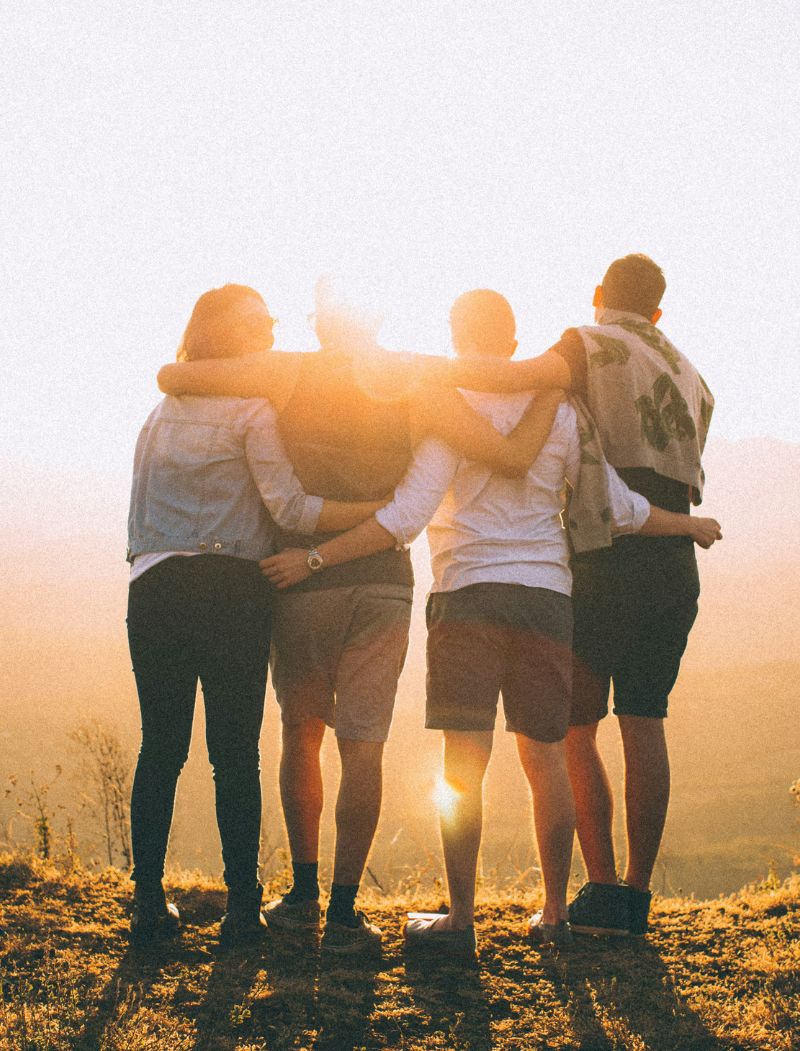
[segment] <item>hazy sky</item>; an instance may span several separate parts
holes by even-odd
[[[668,279],[663,328],[700,368],[718,398],[713,432],[730,438],[762,434],[800,441],[798,142],[800,7],[795,1],[515,2],[169,2],[134,5],[28,0],[5,10],[1,81],[4,133],[1,313],[4,331],[2,466],[13,475],[24,464],[89,472],[127,472],[138,427],[157,398],[153,372],[172,355],[197,294],[228,279],[255,284],[281,321],[277,339],[287,350],[314,346],[305,318],[317,273],[332,270],[386,310],[385,343],[430,351],[447,349],[446,311],[454,295],[472,286],[492,286],[508,294],[518,314],[522,354],[543,350],[566,326],[591,320],[590,296],[608,261],[629,251],[646,250],[663,265]]]

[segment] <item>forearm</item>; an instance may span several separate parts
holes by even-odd
[[[386,501],[366,501],[349,503],[340,501],[325,500],[316,528],[321,532],[329,532],[349,530],[370,518],[384,505]]]
[[[206,359],[197,361],[173,363],[163,366],[158,373],[158,385],[165,394],[188,395],[235,396],[245,398],[268,398],[279,410],[285,405],[294,387],[300,363],[300,355],[274,351],[261,354],[228,359]]]
[[[375,518],[371,518],[337,537],[320,545],[318,549],[324,560],[325,566],[332,566],[376,553],[396,545],[395,537],[380,525]]]
[[[506,360],[478,355],[447,359],[428,355],[420,356],[419,370],[421,379],[424,384],[500,393],[516,393],[520,391],[568,388],[571,382],[569,367],[563,357],[556,352],[548,351],[535,358],[517,361]]]
[[[649,516],[639,530],[639,535],[650,536],[688,536],[692,534],[693,520],[691,515],[671,512],[651,504]]]
[[[506,436],[497,431],[486,418],[470,406],[458,391],[419,392],[414,403],[414,418],[416,434],[435,435],[466,459],[485,464],[492,471],[514,477],[523,477],[538,456],[550,433],[562,392],[548,392],[537,397],[514,430]]]

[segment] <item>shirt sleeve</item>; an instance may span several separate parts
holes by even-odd
[[[638,532],[647,520],[650,514],[650,504],[645,497],[629,488],[610,464],[605,464],[611,515],[611,530],[613,535]]]
[[[580,456],[581,452],[580,439],[576,413],[572,405],[567,402],[562,402],[557,411],[556,422],[561,424],[566,429],[567,439],[564,474],[567,482],[574,489],[577,483],[580,470]]]
[[[375,518],[381,526],[394,536],[399,546],[407,546],[419,535],[431,519],[453,481],[459,462],[459,456],[442,442],[434,439],[425,439],[416,449],[412,462],[403,478],[397,485],[392,501],[376,513]]]
[[[586,399],[588,386],[586,354],[584,343],[577,329],[571,327],[563,333],[559,341],[549,349],[559,354],[566,362],[570,372],[571,379],[570,390]]]
[[[303,534],[314,534],[323,506],[323,498],[306,494],[285,451],[279,432],[276,413],[271,403],[258,398],[256,410],[248,412],[244,429],[244,445],[247,462],[262,499],[269,513],[278,526],[287,531]]]

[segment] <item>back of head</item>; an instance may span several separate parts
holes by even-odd
[[[661,269],[654,261],[644,254],[631,254],[614,261],[608,268],[602,282],[603,304],[607,308],[621,310],[638,314],[650,319],[658,308],[666,287],[664,275]]]
[[[377,337],[383,320],[382,316],[356,306],[335,290],[331,279],[327,276],[319,278],[315,290],[315,329],[321,349],[347,353],[357,348],[373,346],[377,344]]]
[[[496,291],[485,289],[476,289],[464,293],[455,300],[450,310],[450,321],[453,346],[458,354],[478,353],[510,358],[516,348],[516,328],[514,314],[508,301]]]
[[[182,339],[177,356],[179,361],[234,357],[257,351],[270,349],[273,344],[272,330],[274,323],[260,294],[250,287],[236,284],[228,284],[204,293],[197,301]]]

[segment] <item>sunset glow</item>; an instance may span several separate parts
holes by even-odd
[[[440,816],[443,820],[450,821],[454,818],[457,804],[460,798],[460,794],[443,776],[439,776],[436,780],[432,796]]]

